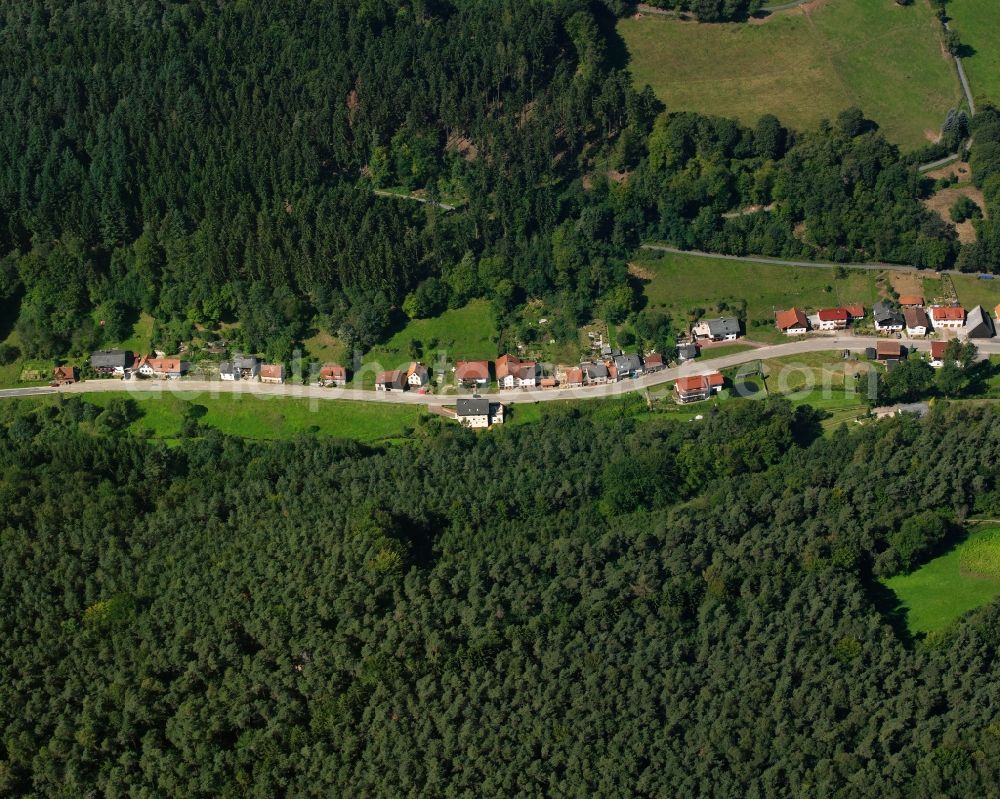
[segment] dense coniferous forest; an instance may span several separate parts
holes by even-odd
[[[581,0],[279,0],[269,3],[149,0],[0,1],[0,97],[7,112],[0,144],[0,297],[4,320],[16,319],[24,353],[38,357],[74,353],[125,338],[139,310],[155,315],[159,342],[183,340],[195,325],[239,320],[234,344],[283,359],[313,323],[362,350],[384,337],[395,308],[410,307],[432,313],[477,297],[489,297],[500,320],[527,298],[545,298],[568,328],[629,304],[626,258],[646,237],[723,252],[848,259],[873,258],[932,266],[951,265],[959,251],[953,228],[922,208],[913,156],[902,157],[855,108],[813,132],[791,132],[770,116],[751,126],[663,109],[648,87],[633,86],[613,21],[632,4]],[[378,188],[457,205],[455,211],[375,195]],[[776,202],[776,212],[722,214]]]
[[[911,567],[954,539],[968,514],[1000,512],[1000,420],[992,410],[937,408],[923,421],[907,417],[820,437],[813,413],[780,402],[736,404],[696,425],[620,418],[606,411],[557,411],[538,424],[475,434],[429,422],[424,440],[383,450],[315,438],[281,443],[245,442],[195,427],[172,449],[118,432],[130,415],[126,403],[103,411],[73,398],[52,407],[0,406],[0,627],[0,793],[17,796],[459,796],[966,797],[995,795],[1000,759],[997,664],[1000,612],[995,602],[927,640],[913,640],[886,609],[873,577]]]

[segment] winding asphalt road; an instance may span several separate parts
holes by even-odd
[[[457,397],[471,394],[421,394],[414,392],[378,392],[371,390],[294,385],[192,380],[183,379],[175,381],[145,380],[92,380],[58,388],[41,387],[0,390],[0,399],[51,395],[56,394],[69,395],[102,392],[128,392],[143,397],[169,396],[194,401],[201,397],[214,397],[226,394],[244,394],[260,397],[287,397],[317,400],[346,400],[409,405],[437,406],[454,404]],[[815,335],[706,360],[699,360],[614,384],[576,388],[517,390],[491,392],[485,395],[511,404],[613,397],[635,391],[663,389],[680,377],[697,375],[756,361],[827,351],[863,351],[885,338],[838,335]],[[981,355],[1000,355],[1000,339],[976,342]],[[903,343],[911,350],[928,352],[931,341],[903,339]]]

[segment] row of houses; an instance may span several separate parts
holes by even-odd
[[[890,366],[908,357],[910,351],[901,341],[893,339],[879,341],[875,347],[866,348],[866,357],[870,360],[882,362]],[[949,342],[945,340],[935,340],[930,342],[929,364],[935,368],[941,368],[944,364],[945,353]]]
[[[811,319],[800,308],[793,308],[776,312],[775,317],[775,322],[777,329],[789,336],[805,335],[811,329],[826,331],[845,330],[854,322],[864,318],[865,314],[864,306],[860,304],[852,304],[846,306],[820,309]]]
[[[155,377],[165,379],[178,379],[188,371],[188,364],[177,357],[167,357],[160,355],[148,355],[136,356],[132,351],[121,349],[95,351],[91,354],[90,365],[97,374],[127,378],[135,374],[145,377]]]
[[[989,313],[979,306],[967,313],[961,306],[941,306],[923,307],[923,297],[903,295],[900,299],[898,307],[887,300],[880,300],[872,308],[875,330],[880,333],[900,333],[905,330],[908,336],[925,336],[937,330],[957,331],[962,337],[983,339],[995,337],[996,333],[995,323]],[[849,305],[841,307],[821,309],[810,318],[799,308],[778,311],[775,316],[776,327],[785,334],[791,336],[803,335],[811,330],[828,331],[845,330],[854,322],[864,318],[866,309],[861,305]]]

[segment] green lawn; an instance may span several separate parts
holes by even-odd
[[[1000,528],[992,526],[977,530],[964,542],[910,574],[896,576],[885,581],[885,585],[893,591],[906,611],[908,626],[913,633],[926,633],[941,629],[965,613],[989,602],[1000,593],[1000,576],[981,576],[970,572],[962,565],[967,551],[982,551],[985,546],[993,559],[1000,557]]]
[[[774,311],[795,305],[807,311],[860,301],[869,310],[877,297],[876,273],[850,269],[845,279],[837,279],[833,270],[794,267],[706,258],[680,254],[665,254],[660,258],[637,264],[641,273],[653,273],[652,279],[644,282],[644,292],[649,307],[667,310],[675,320],[675,327],[683,326],[692,308],[703,308],[710,316],[722,301],[733,307],[743,299],[747,302],[747,336],[753,340],[778,341],[785,337],[773,327]],[[766,321],[767,325],[753,325],[754,320]]]
[[[951,0],[946,9],[952,19],[951,26],[959,35],[963,44],[968,45],[975,52],[963,59],[974,97],[979,101],[987,100],[1000,103],[1000,9],[995,0]]]
[[[494,359],[497,354],[496,338],[497,334],[492,311],[487,300],[474,300],[462,308],[446,311],[435,318],[410,320],[406,326],[390,338],[386,343],[376,346],[363,356],[362,362],[367,368],[355,382],[364,385],[373,385],[375,372],[379,369],[394,369],[407,365],[412,359],[408,349],[411,340],[419,341],[423,347],[422,361],[431,366],[437,361],[437,352],[443,352],[448,361],[471,359]]]
[[[151,352],[152,348],[152,337],[154,318],[150,315],[143,312],[133,327],[133,331],[131,336],[118,344],[118,347],[129,350],[137,354],[147,354]]]
[[[631,56],[630,67],[639,86],[649,83],[671,111],[687,110],[738,118],[751,125],[764,113],[773,113],[793,128],[813,129],[822,118],[832,119],[845,108],[856,105],[877,122],[890,140],[911,149],[922,145],[939,132],[947,110],[960,102],[960,88],[952,65],[942,52],[940,27],[926,0],[902,8],[892,0],[833,0],[809,11],[798,9],[774,14],[762,24],[698,24],[655,15],[622,19],[618,28]],[[965,0],[986,5],[993,0]]]
[[[1000,279],[988,280],[982,280],[972,275],[956,275],[952,278],[959,301],[968,311],[977,305],[981,305],[992,314],[994,309],[1000,301]]]
[[[104,407],[115,397],[135,398],[143,415],[133,425],[134,432],[149,430],[157,438],[170,439],[178,437],[184,412],[194,404],[205,409],[199,423],[214,427],[227,434],[252,439],[279,439],[309,433],[371,442],[401,437],[417,424],[422,410],[417,406],[361,402],[317,400],[277,397],[272,398],[244,395],[222,396],[214,398],[193,393],[189,402],[173,394],[159,396],[137,392],[87,394],[85,400]]]
[[[739,353],[754,349],[751,345],[741,344],[729,344],[706,348],[700,350],[699,361],[704,361]]]

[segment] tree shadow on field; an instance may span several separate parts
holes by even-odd
[[[892,590],[872,576],[862,579],[862,584],[866,595],[876,609],[893,630],[897,637],[906,647],[912,647],[915,640],[907,625],[906,611],[896,594]]]
[[[617,18],[607,7],[602,5],[594,13],[600,32],[606,44],[605,59],[608,66],[615,69],[625,69],[630,61],[630,55],[624,41],[617,31]]]

